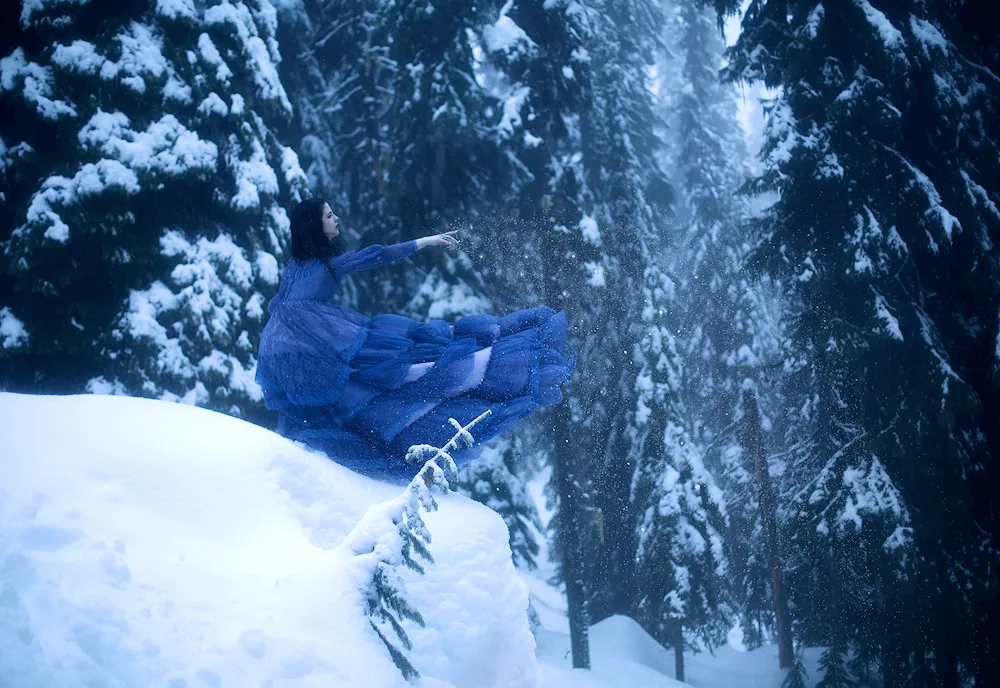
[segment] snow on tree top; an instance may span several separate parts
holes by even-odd
[[[890,311],[887,302],[883,296],[876,293],[875,298],[875,311],[877,316],[883,323],[884,330],[895,340],[902,342],[904,338],[900,328],[898,320]]]
[[[806,21],[807,29],[811,38],[815,39],[818,34],[819,26],[825,14],[825,10],[822,4],[818,4],[810,13]]]

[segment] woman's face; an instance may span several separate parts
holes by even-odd
[[[331,240],[339,235],[339,217],[333,213],[329,205],[324,203],[322,210],[322,220],[323,232],[326,237]]]

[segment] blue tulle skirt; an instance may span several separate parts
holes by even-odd
[[[492,414],[473,429],[477,446],[452,453],[459,463],[478,456],[478,447],[542,405],[561,401],[560,384],[570,378],[576,356],[566,337],[566,314],[542,307],[518,311],[505,316],[478,315],[461,318],[453,324],[440,320],[421,322],[399,315],[380,315],[370,319],[346,307],[310,300],[284,301],[272,311],[259,348],[257,375],[267,407],[278,412],[280,434],[318,449],[345,466],[370,475],[402,479],[411,478],[421,466],[407,464],[403,458],[414,443],[442,446],[455,434],[448,418],[467,424],[488,409]]]

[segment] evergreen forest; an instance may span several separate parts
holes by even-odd
[[[712,651],[737,627],[747,648],[777,644],[787,686],[804,685],[799,657],[803,647],[822,647],[820,688],[987,687],[1000,678],[1000,177],[1000,14],[989,0],[7,0],[0,4],[0,390],[34,394],[119,394],[197,405],[272,428],[277,424],[254,380],[257,345],[289,251],[289,210],[304,198],[323,197],[339,216],[352,249],[457,229],[461,246],[348,278],[338,299],[361,312],[447,319],[547,305],[567,312],[578,363],[562,404],[531,416],[461,471],[462,491],[502,514],[517,567],[536,567],[540,538],[548,538],[568,605],[574,667],[589,668],[588,627],[613,615],[628,615],[676,655],[681,679],[684,650]],[[555,518],[543,532],[525,484],[544,474]]]

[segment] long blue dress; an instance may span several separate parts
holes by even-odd
[[[447,420],[452,417],[465,425],[489,408],[491,415],[472,430],[478,446],[453,453],[458,463],[477,457],[480,444],[502,432],[540,406],[561,401],[560,384],[571,377],[576,355],[566,338],[566,315],[543,306],[501,316],[477,315],[462,318],[451,324],[441,319],[423,323],[394,313],[368,318],[347,307],[327,302],[337,293],[343,275],[379,267],[411,255],[417,250],[415,240],[390,246],[375,245],[327,259],[325,266],[319,260],[289,261],[283,271],[279,291],[269,303],[269,317],[260,342],[256,376],[268,408],[278,412],[280,434],[320,450],[339,463],[365,474],[401,479],[411,478],[421,466],[407,464],[403,458],[412,444],[444,445],[455,432]]]

